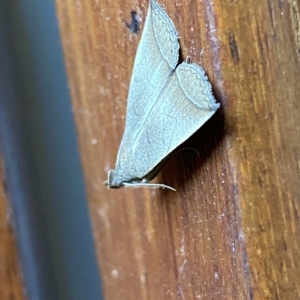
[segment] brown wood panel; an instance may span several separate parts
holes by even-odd
[[[0,155],[0,241],[1,239],[0,246],[0,299],[7,300],[21,300],[26,299],[22,281],[22,275],[18,257],[17,249],[14,232],[12,225],[12,212],[5,193],[5,181],[4,170],[2,158]]]
[[[300,157],[300,128],[299,81],[300,77],[299,48],[299,1],[255,1],[256,5],[252,3],[234,3],[223,16],[227,26],[227,39],[225,33],[222,41],[230,46],[232,61],[226,63],[226,68],[222,72],[227,84],[226,118],[228,123],[227,129],[232,145],[231,161],[235,169],[235,180],[238,186],[238,197],[241,209],[242,227],[245,236],[252,284],[254,291],[255,299],[300,299],[300,247],[299,233],[300,177],[299,167]],[[231,20],[236,15],[236,21]]]
[[[156,180],[172,186],[178,191],[134,189],[107,190],[103,184],[108,170],[113,167],[124,127],[126,100],[134,58],[140,35],[131,34],[124,21],[130,22],[130,10],[135,9],[144,23],[149,1],[56,0],[65,58],[89,200],[89,204],[100,267],[102,274],[106,299],[300,299],[300,246],[299,204],[300,198],[300,144],[300,117],[299,95],[300,61],[299,1],[256,0],[252,1],[225,0],[219,1],[162,0],[158,2],[165,8],[179,32],[183,58],[189,57],[204,67],[213,85],[216,97],[222,104],[222,109],[184,145],[198,149],[199,157],[192,151],[184,151],[172,157]]]

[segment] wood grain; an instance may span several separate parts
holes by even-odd
[[[57,10],[77,127],[79,143],[84,170],[94,234],[106,299],[300,299],[300,238],[299,210],[300,192],[300,117],[299,93],[300,59],[299,2],[267,0],[241,1],[233,0],[211,1],[169,0],[159,1],[174,22],[179,33],[183,59],[189,56],[191,61],[203,65],[213,85],[215,94],[223,108],[184,145],[198,149],[199,157],[192,151],[184,151],[172,157],[156,180],[175,187],[177,192],[162,190],[131,189],[108,190],[103,185],[108,169],[113,168],[124,127],[127,94],[135,52],[141,35],[131,34],[124,21],[130,22],[130,11],[134,8],[144,23],[149,1],[56,0]]]
[[[4,170],[2,158],[0,155],[0,240],[1,238],[0,247],[0,299],[7,300],[21,300],[25,299],[25,292],[23,287],[21,270],[19,262],[16,243],[14,233],[12,226],[12,216],[11,211],[5,192],[5,183]]]

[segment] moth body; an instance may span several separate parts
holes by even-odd
[[[155,184],[149,183],[158,173],[170,153],[197,131],[215,112],[219,107],[212,93],[212,88],[202,68],[196,64],[185,62],[178,64],[179,52],[178,34],[171,20],[166,13],[154,0],[150,0],[150,4],[143,31],[136,55],[129,90],[125,129],[117,157],[115,170],[110,170],[105,184],[110,188],[118,188],[123,186],[146,187],[154,187],[171,188],[163,184]]]

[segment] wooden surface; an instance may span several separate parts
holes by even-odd
[[[0,247],[0,300],[21,300],[25,299],[25,295],[22,280],[22,275],[17,252],[17,249],[14,232],[12,225],[12,215],[10,206],[8,202],[7,196],[5,193],[5,185],[4,168],[2,158],[0,155],[0,240],[1,238]]]
[[[184,151],[172,157],[155,181],[174,186],[178,191],[135,189],[108,190],[103,184],[108,170],[113,167],[124,127],[126,100],[134,58],[141,32],[134,36],[126,26],[125,21],[130,22],[130,9],[137,11],[143,27],[149,1],[56,0],[59,21],[83,164],[99,264],[101,270],[106,299],[300,299],[300,225],[299,221],[300,189],[300,103],[299,81],[300,75],[300,10],[299,1],[254,0],[250,1],[224,0],[220,1],[160,0],[179,32],[183,58],[190,57],[191,61],[202,65],[212,82],[215,95],[223,108],[185,144],[199,150],[199,157],[192,151]]]

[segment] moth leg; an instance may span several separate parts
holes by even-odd
[[[181,148],[172,152],[168,157],[168,159],[180,153],[180,152],[188,150],[193,151],[198,155],[196,156],[200,156],[200,155],[199,151],[195,148],[191,147],[183,147],[185,148]]]

